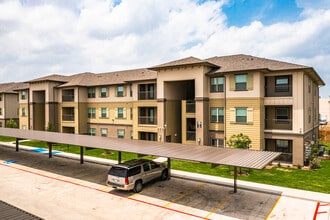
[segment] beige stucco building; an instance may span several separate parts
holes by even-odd
[[[19,100],[19,108],[28,110],[28,119],[20,117],[20,129],[46,130],[51,125],[59,132],[73,133],[177,143],[206,145],[218,147],[226,147],[226,140],[234,134],[243,133],[249,136],[252,141],[251,148],[257,150],[283,151],[281,161],[301,165],[305,163],[309,148],[318,138],[319,86],[325,84],[313,68],[300,65],[246,55],[234,55],[232,56],[214,57],[204,60],[192,57],[174,61],[149,68],[96,74],[90,73],[77,74],[70,76],[52,75],[29,81],[29,88],[20,90],[20,93],[28,94],[28,98]]]

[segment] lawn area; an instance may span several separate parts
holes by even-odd
[[[274,166],[270,169],[258,170],[250,170],[249,175],[238,176],[238,179],[248,181],[273,185],[299,189],[326,193],[330,194],[330,159],[326,160],[325,159],[321,161],[321,168],[317,170],[305,170],[294,168]],[[176,160],[172,160],[171,165],[173,169],[217,176],[229,178],[233,178],[233,173],[232,175],[233,168],[228,166],[219,166],[212,168],[210,164],[204,163],[199,163]],[[108,151],[100,149],[91,149],[83,151],[85,155],[110,159],[117,160],[118,154],[116,151]],[[67,145],[53,145],[53,150],[79,154],[80,152],[80,147]],[[47,148],[46,142],[34,141],[24,141],[19,144],[41,148]],[[122,152],[122,161],[138,158],[136,154]],[[4,141],[1,137],[0,141]],[[149,156],[146,158],[153,158]],[[247,172],[247,169],[243,170]]]

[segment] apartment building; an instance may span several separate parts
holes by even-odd
[[[19,99],[20,109],[24,108],[29,110],[29,120],[20,117],[20,128],[27,128],[37,130],[45,130],[50,123],[60,132],[72,133],[176,143],[206,145],[218,147],[226,147],[226,140],[234,134],[243,133],[249,136],[252,141],[251,149],[283,152],[281,161],[301,165],[305,163],[311,145],[318,140],[318,125],[319,99],[318,88],[325,84],[313,68],[305,66],[246,55],[234,55],[204,59],[190,57],[162,64],[149,68],[96,74],[92,73],[83,73],[70,76],[52,75],[29,81],[29,88],[20,90],[20,93],[28,94],[29,99]]]
[[[12,120],[16,121],[17,127],[19,124],[19,111],[18,96],[18,92],[15,90],[25,88],[29,85],[22,83],[15,83],[11,82],[13,83],[6,83],[0,84],[0,127],[6,127],[6,125],[7,121]]]

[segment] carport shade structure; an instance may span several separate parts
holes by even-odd
[[[282,153],[276,152],[226,148],[217,148],[208,146],[192,145],[186,145],[175,143],[164,143],[151,141],[135,140],[130,140],[106,137],[72,134],[29,130],[6,128],[0,128],[0,135],[14,137],[18,140],[23,139],[28,139],[48,142],[49,150],[49,157],[51,157],[52,143],[68,144],[69,145],[81,146],[81,163],[83,163],[83,147],[97,148],[101,149],[114,150],[120,152],[127,152],[168,158],[168,165],[170,171],[170,158],[214,164],[219,165],[226,165],[234,167],[234,192],[237,192],[237,167],[256,169],[262,169],[278,157]],[[16,141],[16,149],[18,152],[18,141]]]

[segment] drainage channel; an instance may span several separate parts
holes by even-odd
[[[39,217],[25,211],[16,207],[5,202],[0,200],[0,219],[15,219],[34,220],[41,220],[43,219]]]

